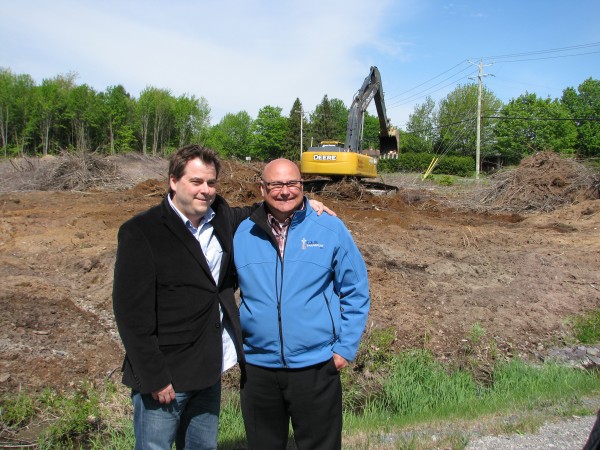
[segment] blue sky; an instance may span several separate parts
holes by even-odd
[[[600,3],[596,0],[490,0],[449,2],[432,0],[223,0],[217,1],[195,0],[0,0],[0,67],[31,75],[37,83],[60,74],[77,72],[77,81],[101,91],[112,85],[121,84],[135,97],[147,86],[169,89],[175,95],[188,94],[207,99],[214,124],[226,114],[246,111],[254,118],[263,105],[279,106],[287,116],[297,96],[306,110],[311,112],[326,94],[349,105],[373,64],[380,69],[389,119],[402,128],[411,112],[430,95],[437,103],[459,84],[470,83],[477,72],[476,62],[484,62],[485,86],[504,102],[527,92],[558,99],[566,87],[576,87],[589,77],[600,80]],[[376,114],[372,104],[369,111]]]

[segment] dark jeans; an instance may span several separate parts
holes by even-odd
[[[298,450],[330,450],[341,449],[342,413],[342,392],[339,374],[332,359],[320,364],[300,369],[270,369],[246,364],[241,393],[242,410],[249,449],[258,450],[284,450],[287,444],[290,418],[294,432],[294,437]]]

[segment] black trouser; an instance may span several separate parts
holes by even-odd
[[[598,411],[596,420],[591,431],[587,441],[582,450],[595,450],[600,449],[600,411]]]
[[[341,449],[342,411],[342,392],[339,374],[332,359],[323,363],[300,369],[270,369],[247,364],[241,391],[241,405],[248,442],[248,448],[255,450],[284,450],[287,444],[290,418],[294,432],[294,437],[298,450],[330,450]]]

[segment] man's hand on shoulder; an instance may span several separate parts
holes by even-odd
[[[337,216],[337,214],[321,202],[314,199],[310,199],[309,202],[311,206],[315,211],[319,217],[323,211],[332,216]]]
[[[158,401],[162,404],[168,404],[175,399],[175,392],[171,384],[158,391],[155,391],[151,394],[154,400]]]

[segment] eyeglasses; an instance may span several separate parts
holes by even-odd
[[[301,188],[303,184],[303,180],[293,180],[286,182],[274,181],[276,182],[267,182],[262,180],[264,186],[268,189],[273,191],[277,191],[281,190],[285,185],[290,190],[297,190]]]

